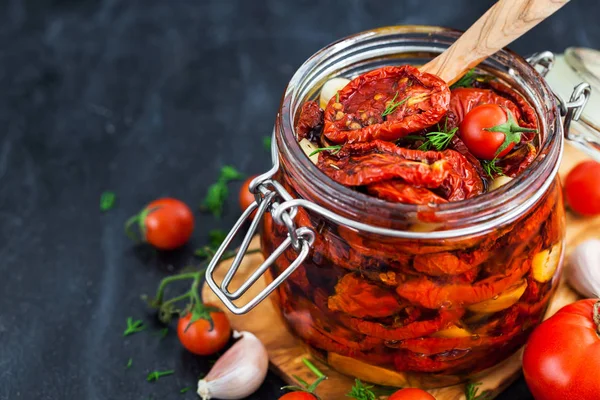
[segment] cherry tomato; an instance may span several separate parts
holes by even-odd
[[[567,202],[574,211],[582,215],[589,216],[600,215],[600,163],[593,161],[584,161],[576,166],[567,176],[565,183],[566,198]]]
[[[142,235],[145,241],[157,248],[163,250],[170,250],[184,245],[190,238],[194,228],[194,217],[189,207],[184,203],[176,199],[170,198],[163,198],[154,201],[149,204],[137,215],[129,219],[126,225],[126,231],[130,234],[130,229],[135,225],[139,224]]]
[[[178,336],[181,343],[187,350],[194,354],[205,356],[214,354],[223,349],[230,339],[231,333],[231,327],[228,319],[225,313],[221,311],[211,311],[209,314],[213,324],[212,330],[209,319],[199,319],[190,324],[192,313],[188,313],[179,319],[177,329]],[[207,303],[203,306],[216,309],[215,305]]]
[[[255,200],[254,194],[249,191],[249,186],[253,179],[254,179],[258,176],[256,175],[248,178],[242,185],[240,189],[239,198],[240,210],[241,208],[242,212],[246,210]],[[256,213],[256,210],[251,217],[253,218]]]
[[[501,158],[508,154],[521,140],[521,132],[531,132],[536,130],[521,127],[517,124],[512,114],[507,108],[494,104],[484,104],[474,108],[466,114],[459,127],[459,135],[471,153],[480,159],[489,160],[496,158]],[[490,131],[489,128],[494,128],[496,131]],[[498,153],[501,148],[503,149]]]
[[[597,333],[598,326],[593,321],[595,299],[580,300],[564,307],[534,330],[526,346],[523,361],[523,370],[525,378],[531,392],[536,400],[589,399],[597,399],[600,392],[600,382],[596,373],[600,370],[600,339]]]
[[[284,395],[279,398],[279,400],[314,400],[318,398],[312,394],[307,392],[297,391],[295,392],[291,392]]]
[[[402,389],[396,392],[390,396],[388,400],[436,400],[434,396],[423,390],[415,388],[405,388],[407,389]]]

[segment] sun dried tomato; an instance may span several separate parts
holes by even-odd
[[[519,175],[528,168],[535,159],[537,155],[537,148],[531,143],[527,143],[496,162],[496,164],[502,171],[504,175],[511,177],[515,177]]]
[[[436,253],[424,254],[415,256],[413,264],[414,269],[431,276],[450,275],[459,275],[476,267],[487,260],[493,254],[490,250],[494,242],[487,240],[481,245],[470,251],[460,251]]]
[[[403,341],[399,347],[413,352],[430,355],[453,351],[454,350],[469,350],[479,348],[495,346],[500,346],[508,341],[513,340],[513,338],[522,332],[521,326],[512,326],[510,331],[497,336],[490,336],[475,334],[471,336],[450,338],[432,337],[409,339]]]
[[[408,300],[413,304],[417,304],[430,309],[435,309],[447,307],[461,307],[487,300],[502,292],[523,277],[529,270],[531,266],[531,259],[525,259],[517,258],[510,264],[505,273],[505,276],[494,276],[480,280],[474,283],[440,283],[425,277],[407,281],[401,284],[397,288],[397,293],[403,298]]]
[[[429,335],[445,328],[462,317],[464,310],[456,308],[457,309],[440,309],[436,317],[412,322],[403,321],[397,324],[387,325],[358,318],[344,316],[340,316],[340,321],[349,328],[363,334],[377,338],[388,340],[403,340],[411,338],[416,338]]]
[[[461,154],[453,150],[437,151],[423,151],[401,148],[391,143],[377,140],[368,143],[346,144],[336,153],[322,152],[319,157],[318,167],[332,179],[339,183],[349,186],[360,186],[395,179],[401,179],[410,185],[428,188],[439,188],[443,198],[449,201],[457,201],[473,197],[482,193],[484,188],[481,178],[471,163]]]
[[[388,66],[376,69],[361,75],[353,80],[339,92],[338,98],[332,98],[326,108],[323,134],[333,143],[346,143],[365,142],[377,139],[391,141],[435,124],[445,115],[450,99],[450,92],[446,83],[437,76],[421,72],[412,66],[405,65],[401,66]]]
[[[404,306],[397,297],[393,290],[386,289],[367,281],[356,274],[351,273],[346,275],[340,280],[335,287],[335,294],[329,298],[328,305],[330,310],[343,312],[352,316],[360,318],[368,317],[373,318],[386,317],[394,314],[401,310]]]
[[[299,140],[306,138],[312,141],[316,141],[320,138],[324,120],[324,113],[316,101],[308,101],[302,105],[302,106],[296,127],[296,133]]]
[[[388,201],[412,204],[438,204],[447,203],[447,200],[425,188],[412,186],[401,180],[389,180],[368,185],[367,189],[369,193],[377,197]]]

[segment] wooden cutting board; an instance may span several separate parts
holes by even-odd
[[[291,375],[296,375],[311,383],[315,378],[301,362],[303,357],[312,358],[298,340],[287,330],[271,300],[265,300],[248,314],[239,316],[229,314],[233,329],[251,331],[262,341],[268,350],[272,370],[290,384],[297,384]],[[492,369],[482,372],[475,380],[482,383],[479,390],[490,390],[494,398],[521,374],[521,363],[522,351],[519,352]],[[585,218],[577,217],[569,213],[567,220],[567,233],[566,237],[567,257],[576,245],[587,239],[595,237],[600,238],[600,218]],[[329,377],[319,387],[317,392],[323,400],[335,400],[344,399],[354,382],[353,378],[341,374],[314,360],[315,364]],[[563,306],[576,300],[577,296],[563,280],[560,284],[556,294],[552,301],[546,317],[550,316]],[[261,254],[251,254],[245,258],[233,282],[234,289],[264,260]],[[560,172],[563,178],[574,165],[588,157],[571,146],[566,146],[565,153]],[[463,384],[439,389],[429,391],[439,400],[456,400],[465,399]],[[260,280],[240,300],[243,304],[248,297],[253,296],[264,287],[264,281]],[[215,273],[216,280],[220,283],[231,262],[227,261],[218,267]],[[203,290],[204,301],[219,303],[218,299],[206,285]],[[259,241],[256,236],[250,248],[259,248]]]

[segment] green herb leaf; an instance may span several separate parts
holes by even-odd
[[[169,332],[169,328],[167,326],[159,331],[159,335],[161,339],[165,339]]]
[[[472,87],[475,80],[475,69],[473,68],[468,71],[456,82],[452,85],[451,84],[450,89],[463,88]]]
[[[226,232],[222,230],[211,230],[209,233],[209,239],[210,247],[216,250],[223,242],[227,236],[227,232]]]
[[[182,388],[180,391],[181,394],[185,393],[193,389],[193,387],[184,387],[186,388]]]
[[[237,171],[233,166],[227,165],[221,168],[220,180],[226,181],[224,182],[227,183],[234,180],[238,180],[244,178],[244,175]]]
[[[242,179],[243,175],[237,171],[234,167],[227,165],[221,168],[220,176],[216,183],[209,186],[208,191],[203,203],[203,206],[215,216],[220,217],[222,213],[223,206],[228,196],[229,192],[227,185],[228,182],[235,180]]]
[[[128,316],[127,321],[127,326],[123,334],[123,336],[128,336],[135,333],[140,332],[146,329],[146,326],[144,325],[142,320],[133,320],[133,318]]]
[[[162,377],[174,374],[174,370],[167,370],[165,371],[154,371],[148,374],[147,378],[145,379],[149,382],[153,382],[157,381]]]
[[[396,99],[398,95],[397,91],[395,95],[393,98],[381,115],[381,117],[384,117],[394,112],[398,107],[406,102],[410,97],[406,97],[406,98],[397,102],[395,102]]]
[[[270,151],[272,146],[272,140],[271,136],[267,136],[263,137],[263,145],[267,151]]]
[[[478,386],[482,385],[480,384],[482,383],[470,383],[465,386],[465,392],[466,400],[487,400],[491,399],[490,394],[486,391],[479,394],[479,390]]]
[[[334,146],[330,146],[316,149],[309,154],[309,158],[310,157],[323,151],[327,151],[331,152],[332,155],[338,154],[342,147],[342,145],[336,145]]]
[[[498,167],[496,163],[497,159],[492,159],[494,160],[483,160],[482,159],[481,164],[486,174],[491,178],[493,178],[497,175],[504,175],[503,170],[499,167]]]
[[[428,141],[432,147],[439,151],[445,150],[448,146],[458,130],[458,127],[457,127],[448,132],[439,131],[437,132],[431,132],[426,134]]]
[[[104,212],[109,210],[113,208],[116,200],[116,195],[114,192],[110,191],[106,191],[102,193],[100,200],[100,210]]]
[[[370,390],[374,386],[365,385],[358,379],[356,379],[355,384],[352,388],[350,392],[345,396],[348,397],[353,398],[356,400],[376,400],[377,398],[374,392]]]
[[[126,365],[126,368],[130,368],[132,366],[132,362],[133,362],[132,358],[129,358],[129,359]]]
[[[339,91],[337,91],[336,94],[336,103],[339,103],[340,95],[339,96]]]

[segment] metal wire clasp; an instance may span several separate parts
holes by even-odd
[[[206,271],[206,281],[208,285],[230,311],[235,314],[242,314],[247,313],[271,293],[306,260],[315,239],[315,234],[312,229],[305,227],[296,227],[294,220],[298,207],[285,207],[286,203],[294,200],[281,184],[272,179],[279,167],[275,144],[273,143],[274,152],[272,153],[274,162],[273,168],[266,173],[254,179],[251,183],[249,189],[255,196],[255,200],[244,212],[235,224],[213,257]],[[288,233],[287,237],[279,246],[240,286],[237,290],[231,291],[229,287],[242,262],[243,258],[263,216],[267,212],[272,213],[274,222],[286,226]],[[296,251],[297,257],[286,270],[279,275],[256,296],[240,307],[232,302],[238,299],[252,287],[268,269],[290,246]],[[215,282],[213,274],[223,255],[248,218],[253,220],[230,267],[220,285]],[[275,211],[283,206],[279,213]]]

